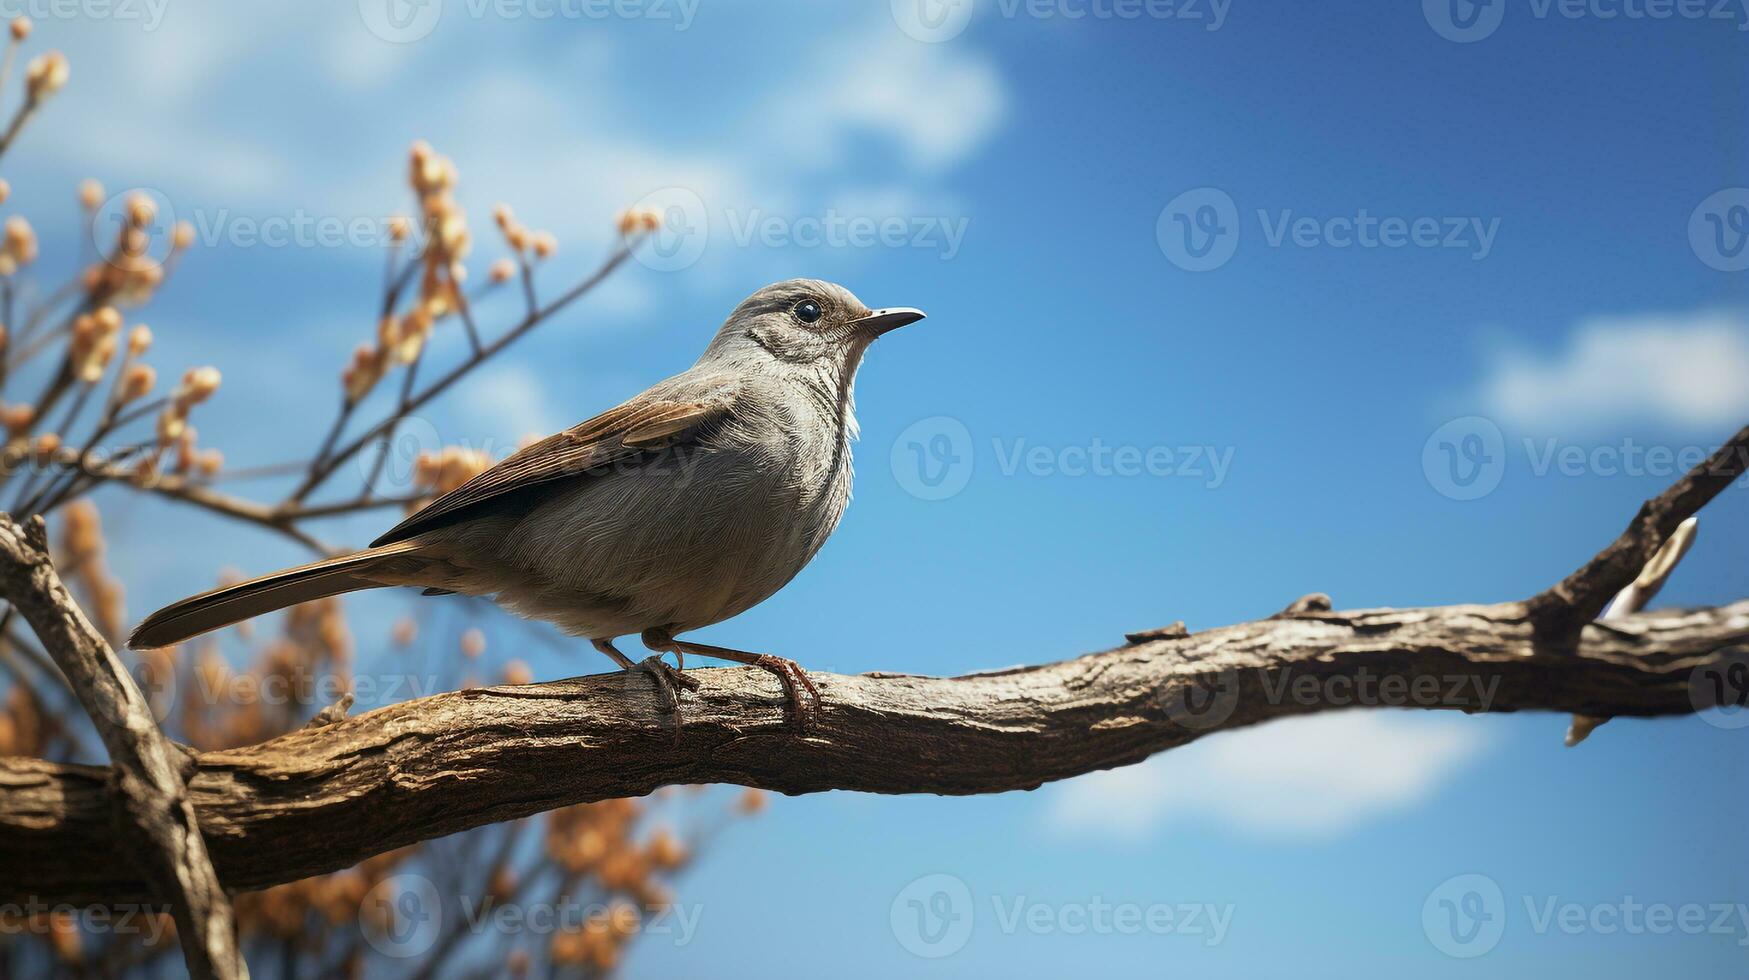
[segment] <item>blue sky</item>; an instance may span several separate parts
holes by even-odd
[[[882,341],[861,373],[857,496],[836,539],[783,594],[697,639],[787,654],[816,669],[949,672],[1058,659],[1179,618],[1200,629],[1262,616],[1313,590],[1346,607],[1505,600],[1539,591],[1607,542],[1685,453],[1712,446],[1749,420],[1748,192],[1745,9],[1522,2],[1253,4],[799,2],[560,4],[433,0],[396,22],[374,1],[207,4],[171,0],[101,17],[39,17],[37,41],[69,53],[74,80],[7,158],[15,202],[42,230],[45,262],[70,261],[76,179],[151,188],[201,239],[152,309],[160,364],[217,363],[227,384],[195,425],[239,467],[307,454],[327,418],[286,407],[326,403],[351,347],[370,336],[382,261],[375,241],[263,243],[247,231],[382,217],[405,210],[404,152],[419,137],[454,159],[478,235],[474,274],[496,255],[487,212],[500,199],[562,242],[542,281],[550,292],[594,265],[619,208],[642,200],[676,218],[669,255],[646,255],[419,420],[422,439],[499,447],[585,418],[690,363],[730,307],[759,284],[800,274],[842,281],[872,305],[918,305],[930,320]],[[629,964],[634,975],[1029,974],[1066,968],[1206,974],[1540,976],[1558,963],[1596,977],[1740,975],[1749,954],[1741,841],[1748,742],[1721,717],[1614,723],[1569,751],[1562,718],[1355,711],[1223,735],[1124,770],[992,798],[790,798],[719,838],[681,893],[702,912],[688,944],[648,937]],[[134,616],[207,585],[221,563],[258,573],[302,557],[287,542],[166,504],[114,496],[105,508]],[[1749,595],[1749,493],[1734,487],[1704,512],[1699,541],[1659,601],[1710,604]],[[1634,904],[1734,905],[1727,929],[1700,934],[1550,925],[1549,910]],[[1215,911],[1224,928],[1104,934],[1072,925],[1098,905]],[[1502,914],[1503,933],[1474,958],[1422,911],[1476,893]],[[499,615],[484,615],[493,650],[515,650],[544,678],[601,669],[595,653],[557,654]],[[950,955],[922,959],[909,900],[971,925]],[[350,600],[365,642],[422,599],[384,593]],[[335,541],[366,542],[383,522],[363,517],[323,528]],[[1481,485],[1443,445],[1490,449]],[[1118,448],[1163,464],[1118,473]]]

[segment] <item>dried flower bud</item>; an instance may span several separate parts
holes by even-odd
[[[61,89],[69,79],[70,69],[68,61],[59,51],[49,51],[32,59],[26,67],[26,87],[27,99],[33,102],[46,98]]]
[[[124,404],[137,400],[150,393],[156,382],[156,372],[150,365],[142,364],[131,365],[123,378],[118,394],[119,400]]]
[[[499,203],[493,209],[494,220],[502,232],[515,224],[513,212],[507,204]]]
[[[398,242],[404,241],[410,233],[410,220],[404,216],[394,216],[389,219],[388,228],[391,241]]]
[[[156,455],[150,455],[140,458],[133,468],[130,479],[138,486],[150,486],[156,482],[159,474],[159,463]]]
[[[767,803],[765,792],[755,788],[747,788],[740,796],[736,804],[736,809],[743,814],[751,815],[758,813],[764,809]]]
[[[218,475],[223,468],[224,458],[223,452],[215,447],[198,453],[194,460],[194,467],[197,474],[206,479],[210,479]]]
[[[502,258],[495,261],[489,268],[489,281],[494,284],[498,284],[508,281],[516,275],[516,265],[511,259]]]
[[[27,16],[18,16],[11,21],[9,27],[12,39],[16,42],[21,42],[28,37],[32,29],[32,22]]]
[[[80,183],[78,193],[80,206],[87,210],[96,210],[102,203],[104,199],[104,189],[101,183],[94,179],[88,178]]]
[[[153,338],[150,328],[143,324],[138,324],[129,332],[128,347],[129,354],[136,357],[142,355],[150,348]]]
[[[216,368],[208,366],[189,369],[183,377],[181,388],[177,394],[177,401],[186,405],[198,404],[209,398],[221,385],[221,374]]]
[[[466,658],[475,659],[484,653],[486,646],[486,641],[483,631],[476,627],[464,632],[461,638],[461,651]]]
[[[517,658],[506,664],[504,670],[504,680],[506,684],[517,685],[524,685],[532,682],[532,672],[527,663]]]
[[[129,195],[126,204],[127,215],[130,222],[137,227],[143,228],[150,225],[156,215],[156,204],[149,195],[138,192]]]
[[[0,408],[0,424],[3,424],[9,436],[14,437],[21,435],[31,426],[35,418],[35,410],[33,406],[26,404],[18,404]]]
[[[195,240],[195,230],[193,225],[186,221],[179,221],[173,227],[171,237],[172,248],[179,251],[185,250],[193,245]]]
[[[556,252],[557,245],[556,238],[549,232],[538,232],[533,236],[531,244],[535,255],[538,259],[546,259]]]
[[[19,265],[28,264],[36,259],[38,248],[37,241],[34,231],[28,221],[22,215],[14,215],[7,218],[4,225],[4,253]]]
[[[4,203],[10,196],[10,186],[9,182],[0,177],[0,203]]]
[[[639,212],[639,229],[646,232],[656,231],[661,226],[662,218],[654,209],[644,209]]]
[[[417,623],[410,617],[401,617],[394,625],[391,636],[391,640],[394,645],[400,647],[410,646],[417,639]]]
[[[82,361],[77,366],[77,373],[80,381],[87,384],[94,384],[102,378],[116,351],[116,338],[112,335],[105,335],[98,338]]]
[[[60,436],[54,433],[44,433],[35,437],[32,444],[32,454],[39,465],[51,462],[53,455],[60,449],[62,442]]]
[[[95,311],[93,318],[97,326],[105,336],[119,332],[122,323],[122,319],[117,309],[112,306],[104,306]]]

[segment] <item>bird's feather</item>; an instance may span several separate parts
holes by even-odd
[[[514,492],[568,478],[582,478],[624,463],[650,451],[686,443],[727,417],[733,404],[731,396],[699,400],[637,398],[566,430],[533,443],[426,506],[371,543],[376,546],[392,543],[466,519],[483,505]]]

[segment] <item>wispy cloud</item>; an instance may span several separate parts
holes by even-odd
[[[1498,355],[1480,390],[1491,414],[1521,427],[1539,429],[1586,429],[1636,422],[1695,428],[1737,424],[1749,413],[1749,338],[1749,317],[1728,311],[1593,318],[1578,324],[1562,350],[1548,356],[1510,347]]]
[[[1489,740],[1483,724],[1471,719],[1366,709],[1294,719],[1210,737],[1133,766],[1078,777],[1053,789],[1047,821],[1059,833],[1141,838],[1179,820],[1226,826],[1260,837],[1288,840],[1337,836],[1387,814],[1407,810],[1423,801],[1483,752]]]

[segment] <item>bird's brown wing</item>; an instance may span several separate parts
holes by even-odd
[[[727,416],[732,402],[727,397],[717,400],[634,399],[571,428],[533,443],[422,508],[372,543],[373,547],[404,540],[417,534],[467,518],[481,505],[513,492],[561,479],[583,477],[652,451],[689,442]]]

